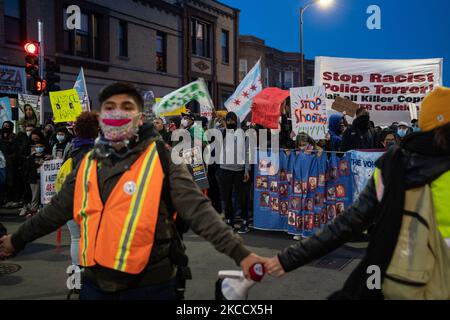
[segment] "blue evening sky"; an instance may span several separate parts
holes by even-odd
[[[444,58],[444,85],[450,86],[450,0],[335,0],[334,5],[327,9],[323,9],[317,4],[309,8],[304,14],[304,49],[306,58],[310,59],[316,56],[334,56],[339,57],[362,58],[414,59],[419,58]],[[265,40],[268,45],[284,51],[300,51],[299,28],[299,8],[310,0],[219,0],[225,4],[240,9],[240,33],[254,35]],[[369,30],[366,26],[366,22],[369,16],[366,12],[369,5],[378,5],[381,9],[382,30]]]

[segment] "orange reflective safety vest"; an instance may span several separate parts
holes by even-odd
[[[97,168],[97,160],[93,159],[92,152],[88,153],[81,162],[77,175],[74,198],[74,218],[80,225],[81,236],[79,249],[80,263],[84,268],[98,265],[130,274],[138,274],[142,272],[148,263],[153,246],[158,215],[160,198],[164,175],[158,154],[156,144],[152,143],[147,149],[122,176],[109,196],[104,205],[101,199],[98,185]]]

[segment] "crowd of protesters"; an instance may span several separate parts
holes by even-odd
[[[7,208],[20,208],[20,216],[29,216],[37,213],[40,207],[40,169],[44,161],[55,159],[67,160],[77,145],[72,123],[58,123],[48,120],[43,126],[39,126],[32,109],[25,113],[25,117],[17,122],[18,128],[14,128],[15,124],[10,121],[4,122],[1,129],[0,146],[0,180],[1,184],[0,207]],[[316,141],[304,133],[294,134],[292,129],[289,97],[281,107],[279,133],[279,145],[281,149],[295,149],[301,152],[324,151],[346,152],[350,150],[387,149],[393,145],[398,144],[409,134],[418,130],[417,120],[413,120],[410,125],[404,122],[393,123],[388,127],[375,126],[366,110],[359,109],[352,123],[348,123],[349,117],[338,113],[330,116],[328,123],[328,133],[325,139]],[[207,175],[209,182],[209,189],[207,193],[215,209],[223,214],[229,226],[237,227],[238,233],[245,233],[250,230],[252,206],[251,186],[253,174],[252,165],[236,163],[212,164],[207,167]],[[179,142],[172,139],[172,132],[178,129],[187,129],[192,138],[201,139],[203,149],[209,144],[204,131],[215,128],[221,130],[226,145],[226,129],[266,129],[269,136],[268,143],[270,147],[270,130],[247,122],[241,122],[235,113],[222,110],[214,112],[210,120],[192,112],[188,109],[186,113],[168,118],[159,117],[152,120],[155,129],[166,144],[173,147]],[[248,150],[232,144],[238,150]],[[227,152],[225,147],[222,156],[225,157]]]
[[[438,88],[424,99],[420,121],[393,123],[386,127],[377,126],[371,121],[369,112],[362,108],[357,110],[355,118],[350,125],[345,114],[330,115],[328,133],[324,139],[316,141],[303,132],[292,133],[289,99],[281,106],[280,125],[277,131],[280,148],[308,153],[337,152],[343,153],[352,150],[386,150],[364,191],[349,209],[321,232],[290,247],[270,259],[259,257],[240,247],[238,254],[230,249],[241,243],[217,217],[217,212],[222,213],[226,223],[239,233],[246,233],[250,230],[252,206],[252,178],[254,169],[249,162],[241,163],[238,159],[247,159],[248,145],[227,134],[229,130],[253,128],[275,132],[261,126],[240,121],[234,112],[214,111],[211,121],[188,110],[177,117],[151,119],[151,123],[133,120],[141,117],[142,101],[135,89],[123,84],[114,84],[100,96],[103,118],[94,113],[83,113],[74,124],[58,124],[48,121],[40,127],[28,120],[19,121],[20,129],[15,131],[14,123],[7,121],[1,127],[0,158],[1,206],[8,208],[22,208],[20,215],[37,215],[16,234],[14,246],[11,236],[0,238],[0,257],[11,255],[15,246],[22,250],[25,244],[67,222],[72,236],[72,263],[78,266],[77,249],[80,238],[79,224],[72,220],[72,207],[60,199],[60,194],[75,200],[74,179],[92,179],[86,174],[69,175],[69,182],[40,214],[40,169],[44,161],[54,159],[72,160],[75,164],[95,145],[95,155],[112,169],[119,162],[133,155],[132,150],[145,140],[138,139],[128,146],[131,138],[144,137],[145,129],[159,145],[163,140],[167,149],[177,143],[172,138],[176,129],[186,129],[191,137],[200,140],[202,148],[208,148],[210,143],[205,132],[210,128],[220,129],[224,139],[224,148],[217,149],[228,162],[206,166],[210,189],[207,193],[212,203],[206,202],[186,169],[180,165],[187,187],[180,183],[169,188],[182,188],[168,193],[169,184],[159,177],[165,189],[161,196],[170,211],[172,200],[188,220],[199,219],[191,227],[213,243],[229,244],[229,248],[215,247],[240,263],[245,272],[254,262],[263,262],[269,274],[279,277],[335,249],[376,223],[370,234],[369,253],[347,282],[345,288],[333,297],[338,299],[363,297],[372,298],[373,293],[364,291],[364,266],[374,261],[381,264],[385,276],[391,255],[397,260],[395,245],[400,233],[411,239],[411,230],[401,227],[403,206],[412,204],[419,214],[438,217],[431,227],[437,240],[440,231],[443,240],[431,243],[442,256],[434,258],[448,263],[448,252],[439,248],[450,245],[450,224],[448,219],[449,145],[449,113],[450,89]],[[117,106],[114,99],[123,99],[122,92],[127,92],[136,104],[133,113],[109,109]],[[430,185],[433,192],[432,197],[427,199],[428,206],[424,208],[409,190],[420,187],[423,193],[429,194]],[[117,146],[117,127],[108,123],[120,122],[127,119],[130,125]],[[84,298],[93,298],[97,293],[109,290],[91,287]],[[202,203],[207,210],[202,218],[196,218],[196,210]],[[183,195],[190,194],[197,199],[193,206]],[[84,170],[89,171],[89,157],[85,157],[82,163]],[[210,232],[206,225],[211,226],[211,218],[219,233]],[[59,215],[59,219],[56,223],[42,217]],[[124,112],[124,117],[118,120],[113,117],[116,113],[110,111]],[[42,224],[38,233],[33,228],[33,221]],[[104,284],[110,280],[100,279],[105,275],[92,277]],[[161,164],[165,163],[165,148],[161,152]],[[161,169],[170,176],[174,168]],[[226,155],[230,153],[235,156],[230,162]],[[440,285],[440,279],[432,284],[434,288]],[[440,276],[448,282],[448,273]],[[429,241],[422,234],[421,243]],[[113,277],[115,282],[121,283],[120,277]],[[82,182],[77,190],[89,184]],[[399,265],[404,261],[391,260]],[[65,213],[58,212],[65,205]],[[418,256],[422,254],[415,249],[414,254]],[[128,181],[123,187],[131,187]]]
[[[7,209],[12,209],[21,208],[19,216],[30,216],[36,214],[41,206],[40,199],[40,173],[42,165],[45,161],[56,159],[66,160],[76,146],[77,141],[74,137],[73,124],[67,123],[59,123],[56,125],[52,120],[48,120],[43,126],[38,125],[37,121],[33,121],[34,117],[30,115],[28,120],[27,115],[16,123],[20,127],[15,129],[15,124],[10,121],[5,121],[0,131],[0,153],[3,160],[4,158],[4,176],[0,181],[0,203],[0,207]]]

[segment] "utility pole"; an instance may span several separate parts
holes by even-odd
[[[45,68],[44,63],[45,65],[44,43],[44,24],[39,18],[38,23],[38,31],[39,53],[39,76],[45,84],[45,76],[44,71],[45,73]],[[43,99],[45,90],[41,92],[39,102],[40,100],[40,107],[39,105],[40,111],[40,123],[43,124],[44,122],[44,103]]]

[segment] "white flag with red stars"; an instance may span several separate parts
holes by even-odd
[[[262,87],[260,60],[259,60],[242,81],[232,96],[225,102],[225,106],[228,111],[236,113],[239,118],[241,122],[245,119],[249,112],[250,112],[253,99],[263,88]]]

